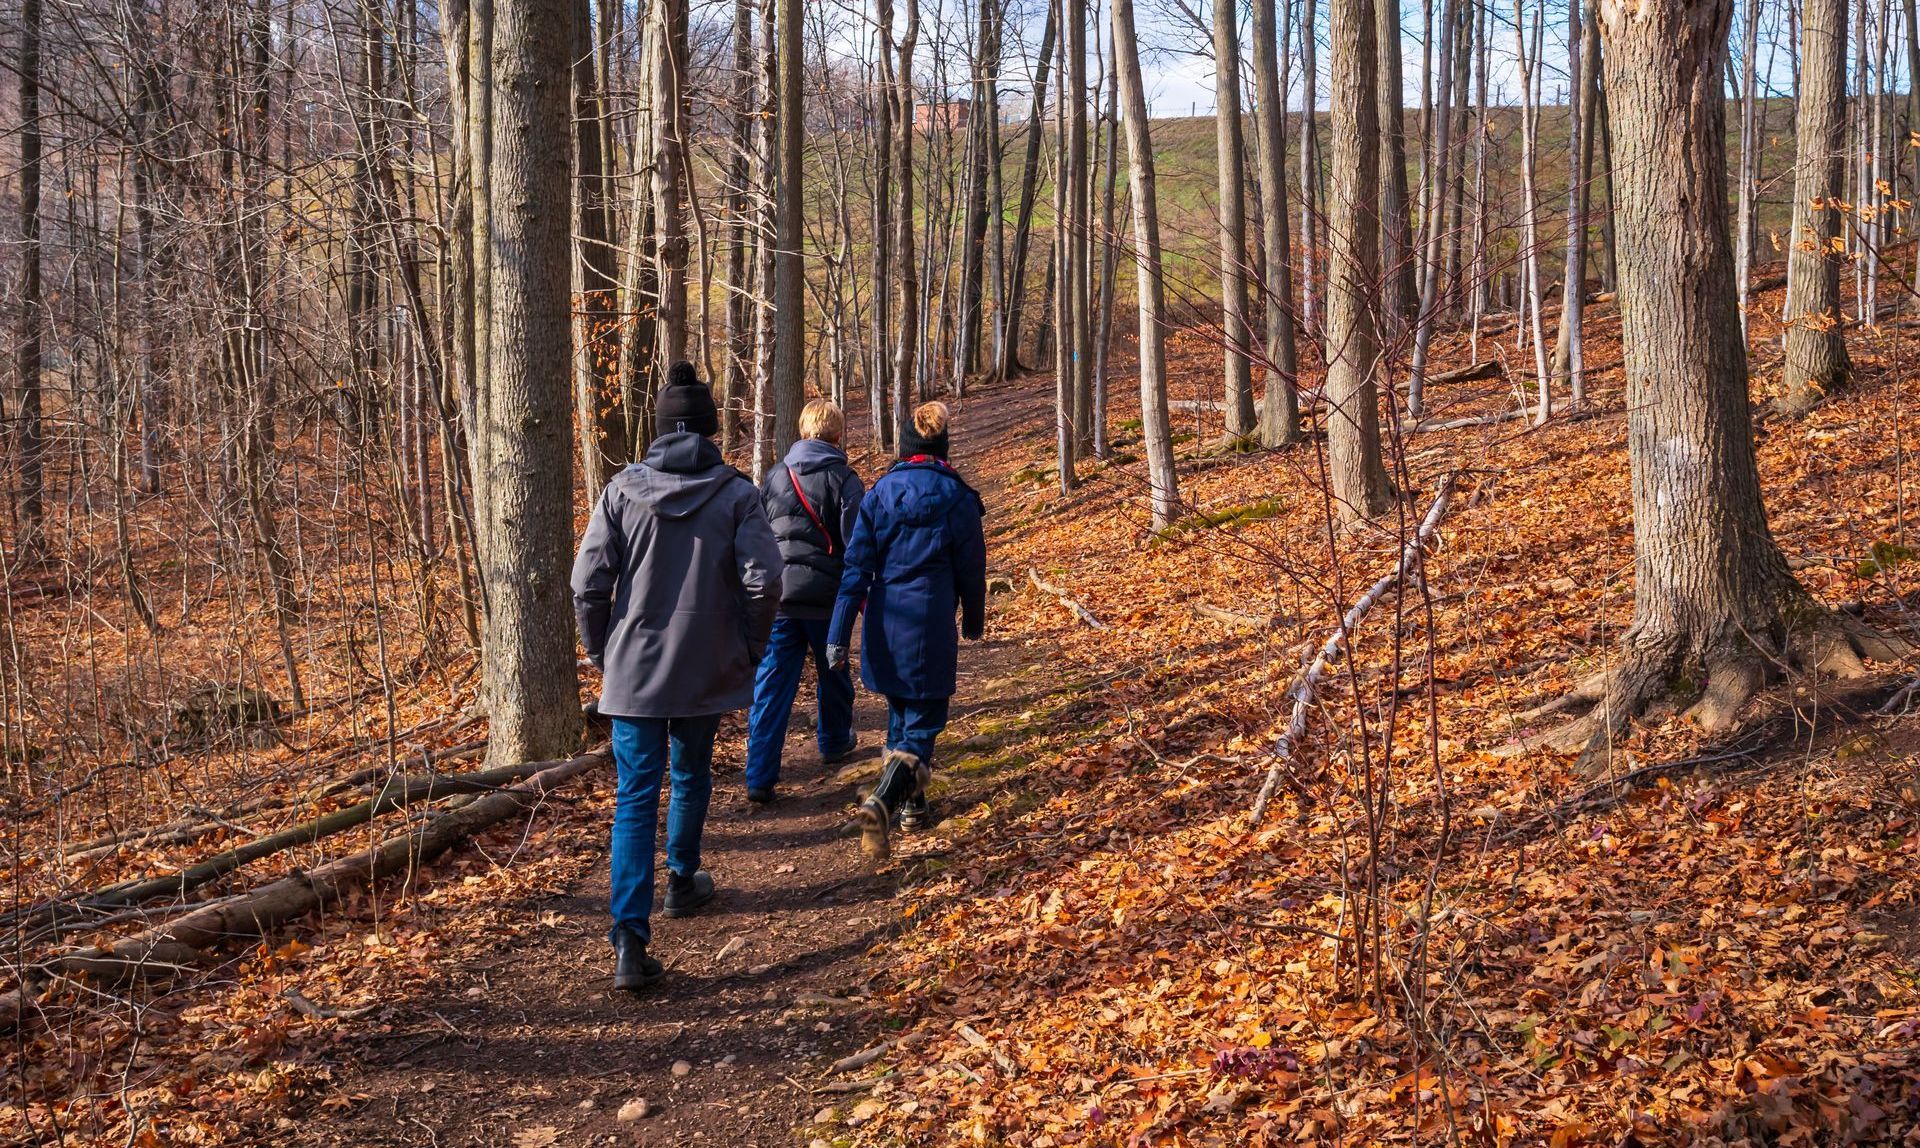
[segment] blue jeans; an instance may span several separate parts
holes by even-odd
[[[854,689],[850,669],[830,670],[826,664],[827,619],[801,619],[780,615],[775,621],[766,649],[757,670],[747,747],[745,784],[754,789],[771,787],[779,778],[783,746],[806,658],[811,653],[818,681],[817,742],[823,757],[842,752],[852,745]]]
[[[931,766],[935,739],[948,723],[950,698],[915,699],[888,694],[889,721],[886,744],[888,748],[909,752]]]
[[[612,746],[618,777],[611,847],[611,912],[614,930],[626,929],[644,942],[650,941],[650,917],[655,887],[655,844],[657,839],[660,791],[664,774],[672,775],[666,834],[667,866],[674,873],[689,877],[700,868],[702,836],[712,787],[711,764],[720,715],[677,718],[612,718]]]

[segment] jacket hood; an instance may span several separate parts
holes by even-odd
[[[911,525],[922,526],[945,517],[961,498],[972,498],[978,503],[979,497],[950,466],[943,463],[904,461],[894,464],[885,477],[891,499],[903,521]]]
[[[845,452],[839,447],[820,439],[798,439],[791,446],[783,462],[789,468],[803,474],[811,473],[838,464],[844,464],[848,461]]]
[[[643,462],[628,467],[635,500],[663,518],[676,519],[692,516],[740,475],[726,464],[720,450],[710,439],[688,430],[656,437]]]

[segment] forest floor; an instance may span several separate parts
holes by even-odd
[[[790,738],[785,802],[749,811],[739,790],[740,721],[724,727],[707,859],[724,892],[709,913],[656,925],[668,979],[637,999],[611,993],[603,911],[611,777],[590,773],[538,812],[236,956],[220,972],[88,1010],[71,990],[53,995],[51,1030],[13,1037],[31,1088],[71,1099],[0,1114],[0,1137],[104,1143],[885,1145],[1638,1144],[1914,1143],[1920,1119],[1920,714],[1877,710],[1914,668],[1888,665],[1856,692],[1787,682],[1755,700],[1736,734],[1713,742],[1670,713],[1649,714],[1596,777],[1557,757],[1496,752],[1528,727],[1513,717],[1605,663],[1632,612],[1632,536],[1617,314],[1606,304],[1589,311],[1590,409],[1534,429],[1524,419],[1392,438],[1402,508],[1378,530],[1328,531],[1315,446],[1243,455],[1218,449],[1218,347],[1200,330],[1170,340],[1185,518],[1165,532],[1147,523],[1134,399],[1113,393],[1114,451],[1063,495],[1053,471],[1052,381],[1041,376],[980,389],[959,403],[956,462],[989,500],[989,640],[963,648],[963,682],[935,781],[942,820],[877,873],[860,864],[848,813],[873,759],[823,769],[798,721]],[[1916,551],[1907,445],[1920,345],[1906,326],[1854,336],[1856,386],[1801,420],[1761,419],[1760,462],[1774,531],[1812,594],[1911,635]],[[1329,682],[1264,824],[1248,822],[1300,666],[1362,590],[1388,569],[1446,474],[1457,489],[1419,582],[1386,596]],[[1436,390],[1439,418],[1513,410],[1513,384],[1497,379]],[[1756,405],[1777,359],[1773,296],[1752,312]],[[1511,323],[1489,325],[1477,357],[1518,362]],[[288,989],[326,1007],[366,1013],[320,1020],[289,1008]],[[880,715],[862,699],[862,742],[873,748]],[[1447,339],[1438,361],[1465,364],[1465,339]],[[432,720],[425,697],[408,699],[403,720]]]

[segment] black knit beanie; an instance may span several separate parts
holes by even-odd
[[[949,431],[944,429],[936,435],[922,436],[910,419],[899,439],[899,458],[908,458],[918,455],[926,455],[945,460],[949,454]]]
[[[656,415],[659,434],[689,431],[705,436],[717,435],[719,428],[718,412],[710,388],[699,381],[693,364],[683,360],[670,365],[666,382],[657,399]]]

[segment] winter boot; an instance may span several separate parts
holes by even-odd
[[[898,822],[901,829],[909,831],[917,831],[933,824],[933,814],[927,792],[931,771],[930,759],[922,760],[916,759],[915,786],[899,807]]]
[[[678,918],[690,915],[713,898],[715,890],[714,881],[708,872],[703,869],[685,877],[669,871],[667,887],[663,904],[663,915],[668,918]]]
[[[883,756],[883,769],[879,781],[860,806],[859,817],[862,833],[862,853],[875,862],[886,860],[890,855],[889,833],[894,811],[900,808],[916,793],[923,791],[929,775],[926,765],[917,757],[903,751],[888,749]]]
[[[663,964],[647,955],[647,944],[629,930],[616,929],[612,938],[616,960],[614,979],[614,989],[622,991],[636,991],[656,982],[664,976]]]

